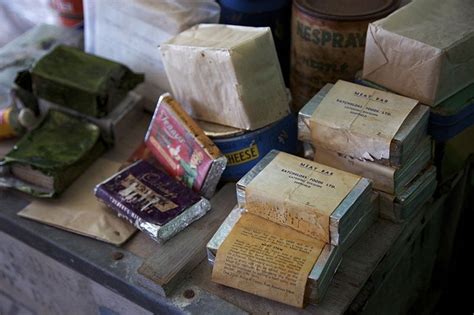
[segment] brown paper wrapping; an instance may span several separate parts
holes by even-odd
[[[389,16],[370,24],[368,29],[363,71],[363,78],[381,85],[392,91],[417,99],[424,104],[435,106],[447,98],[474,82],[474,6],[471,0],[449,0],[445,1],[429,0],[418,0],[412,2]]]
[[[323,249],[325,244],[288,228],[279,225],[249,213],[244,213],[218,250],[212,274],[212,281],[222,284],[283,303],[303,308],[303,303],[307,278],[312,268]]]
[[[93,190],[96,184],[103,181],[114,174],[119,168],[121,164],[103,159],[99,159],[57,199],[36,199],[18,214],[23,217],[31,219],[60,228],[116,245],[119,245],[126,241],[136,230],[132,225],[116,216],[116,214],[107,208],[98,201],[93,194]]]

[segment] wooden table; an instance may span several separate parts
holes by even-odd
[[[137,233],[121,248],[18,217],[16,213],[25,207],[32,199],[26,195],[8,190],[0,190],[0,307],[1,314],[17,309],[26,314],[87,314],[91,313],[106,314],[194,313],[213,314],[269,313],[274,314],[341,314],[345,312],[369,313],[380,312],[397,314],[409,311],[419,297],[427,298],[426,291],[430,284],[438,250],[445,212],[444,203],[448,195],[443,195],[425,206],[408,221],[402,224],[396,224],[380,219],[345,253],[343,260],[336,273],[325,298],[320,305],[310,305],[303,309],[298,309],[210,282],[211,266],[207,263],[205,246],[236,202],[234,184],[225,184],[211,201],[213,207],[211,212],[166,243],[159,245],[141,233]],[[109,159],[123,162],[142,138],[149,116],[144,116],[114,150],[104,156]]]

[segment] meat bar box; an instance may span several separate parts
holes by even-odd
[[[424,170],[411,182],[403,192],[396,196],[382,192],[379,192],[379,212],[381,217],[397,223],[404,221],[412,217],[417,211],[421,207],[432,197],[436,189],[437,184],[436,177],[436,169],[434,166],[430,166]]]
[[[411,157],[413,152],[417,147],[421,139],[425,137],[427,133],[428,120],[429,116],[429,107],[418,104],[409,114],[390,143],[390,154],[388,159],[374,160],[378,163],[389,166],[398,167],[405,163]],[[298,115],[298,139],[304,142],[312,143],[310,119],[324,98],[334,85],[332,84],[326,84],[300,111]]]
[[[338,245],[344,242],[349,235],[354,223],[359,221],[364,215],[368,209],[371,193],[371,184],[370,180],[276,150],[272,150],[261,160],[238,182],[236,186],[238,205],[252,213],[256,214],[276,223],[288,226],[308,235],[333,245]],[[340,180],[348,185],[343,185]],[[266,182],[261,184],[262,179]],[[276,169],[276,174],[272,172]]]
[[[310,303],[315,304],[321,302],[325,295],[335,272],[342,261],[344,252],[373,224],[377,216],[376,208],[374,205],[377,197],[373,194],[370,202],[365,204],[366,209],[365,213],[357,222],[353,222],[350,233],[345,242],[338,246],[326,244],[322,252],[318,258],[309,275],[305,291],[305,300]],[[213,265],[218,250],[238,220],[245,209],[236,206],[230,213],[216,232],[207,245],[207,254],[209,263]]]

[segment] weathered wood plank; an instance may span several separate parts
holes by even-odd
[[[163,244],[157,245],[155,254],[147,258],[138,271],[140,274],[162,286],[167,292],[176,284],[181,277],[176,276],[184,276],[205,258],[206,254],[205,249],[207,243],[236,203],[235,188],[235,184],[226,184],[211,200],[212,210],[202,218],[191,225],[171,239]]]

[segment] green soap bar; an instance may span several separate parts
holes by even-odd
[[[60,45],[42,58],[36,63],[31,71],[32,75],[33,91],[36,96],[57,104],[70,108],[84,114],[95,117],[101,117],[107,114],[125,97],[128,92],[144,80],[143,74],[136,74],[122,64],[86,53],[76,48]]]
[[[51,192],[51,194],[60,193],[71,184],[73,180],[83,173],[86,168],[105,151],[105,145],[100,135],[100,129],[96,125],[58,111],[50,111],[38,128],[25,135],[9,153],[5,156],[4,163],[10,166],[12,174],[19,179]]]

